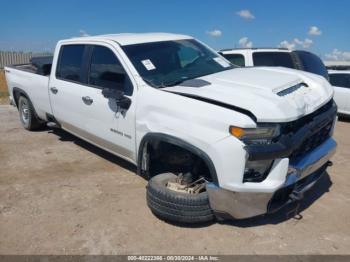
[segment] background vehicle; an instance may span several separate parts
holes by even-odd
[[[317,74],[322,76],[328,79],[328,75],[327,70],[321,59],[316,55],[310,52],[302,50],[291,50],[283,48],[248,48],[246,49],[224,49],[218,52],[221,54],[232,63],[241,66],[280,66],[309,72]]]
[[[350,115],[350,71],[344,70],[329,70],[330,83],[334,88],[335,92],[334,96],[334,100],[336,101],[338,108],[338,113],[348,115]]]
[[[323,174],[336,147],[336,142],[331,138],[335,119],[336,107],[333,101],[333,90],[327,81],[321,77],[305,72],[283,68],[262,67],[258,68],[236,68],[213,50],[189,36],[159,33],[146,34],[124,34],[77,38],[58,42],[52,62],[50,75],[46,76],[42,67],[51,68],[47,62],[5,68],[8,86],[11,99],[18,108],[22,125],[30,131],[46,122],[59,127],[136,165],[139,174],[150,179],[147,189],[147,202],[152,211],[159,216],[170,221],[193,223],[209,221],[215,217],[222,219],[226,217],[243,218],[254,216],[277,210],[286,204],[301,199],[304,192],[311,188]]]
[[[324,63],[327,69],[330,70],[350,70],[350,61],[324,61]]]

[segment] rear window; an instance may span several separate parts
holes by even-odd
[[[296,69],[296,65],[293,60],[292,56],[290,52],[254,52],[253,55],[253,60],[254,66],[279,66]]]
[[[343,87],[350,88],[350,74],[330,74],[329,76],[331,85],[339,87]]]
[[[322,61],[319,57],[312,53],[305,51],[293,51],[298,57],[303,68],[303,70],[309,72],[320,75],[324,77],[328,80],[328,73],[326,68]]]
[[[57,69],[56,76],[61,79],[77,82],[83,82],[82,75],[83,57],[84,55],[85,45],[67,45],[61,47],[59,60]]]
[[[239,66],[244,67],[245,65],[245,59],[243,55],[239,54],[222,54],[223,56],[233,64]]]

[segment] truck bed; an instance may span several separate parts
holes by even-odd
[[[35,73],[35,74],[37,73],[37,69],[33,64],[29,63],[30,64],[26,64],[12,65],[7,67],[9,68],[13,68],[18,70],[27,71],[25,72]]]
[[[53,57],[51,56],[46,56],[42,57],[32,57],[30,62],[31,63],[8,66],[11,68],[11,67],[16,69],[25,71],[41,75],[46,76],[50,75]]]
[[[15,101],[15,95],[18,90],[30,97],[32,103],[37,114],[40,118],[46,120],[46,113],[52,114],[49,95],[48,89],[49,81],[49,76],[40,74],[37,71],[37,67],[32,64],[23,64],[10,66],[5,67],[5,73],[8,89],[12,103]]]

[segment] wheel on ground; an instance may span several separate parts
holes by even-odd
[[[147,188],[147,203],[152,212],[159,217],[167,221],[181,223],[186,223],[190,224],[208,222],[213,220],[214,216],[209,204],[208,194],[205,190],[205,186],[199,184],[193,183],[189,186],[186,186],[179,184],[178,176],[171,173],[166,173],[157,175],[150,179]]]
[[[40,127],[40,123],[37,117],[36,117],[34,109],[29,99],[21,95],[18,101],[18,108],[21,122],[24,128],[28,130],[34,130]]]

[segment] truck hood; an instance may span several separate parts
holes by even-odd
[[[165,91],[172,92],[192,98],[219,105],[229,105],[249,112],[255,116],[257,122],[285,122],[292,121],[313,112],[329,101],[333,96],[333,90],[329,83],[322,77],[317,75],[297,70],[279,67],[258,67],[254,68],[238,68],[221,72],[191,80],[185,82],[180,85],[164,88]],[[195,81],[201,82],[206,84],[195,85]]]

